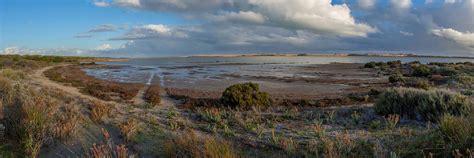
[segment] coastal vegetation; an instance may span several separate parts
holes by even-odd
[[[203,92],[160,87],[159,85],[147,85],[104,80],[87,75],[83,70],[109,68],[107,65],[80,63],[84,61],[93,61],[94,58],[26,56],[0,56],[0,97],[0,157],[221,157],[344,157],[472,157],[474,146],[474,109],[472,92],[474,63],[433,63],[423,64],[418,62],[404,63],[399,61],[358,64],[359,71],[382,78],[384,82],[352,88],[350,93],[339,94],[335,97],[284,99],[274,93],[266,92],[255,82],[246,82],[230,85],[219,93]],[[138,105],[131,100],[142,98],[149,106]],[[329,82],[322,80],[311,80],[310,82]],[[44,74],[36,73],[45,70]]]

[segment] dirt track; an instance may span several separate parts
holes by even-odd
[[[33,75],[33,80],[36,81],[45,86],[56,88],[64,91],[68,93],[85,99],[92,100],[98,100],[97,98],[87,95],[81,93],[77,88],[69,86],[63,85],[59,83],[52,81],[45,76],[44,73],[47,70],[57,66],[66,66],[64,65],[57,65],[53,66],[50,66],[42,68],[36,71]]]

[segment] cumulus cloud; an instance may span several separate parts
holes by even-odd
[[[358,0],[358,6],[364,9],[371,9],[375,6],[376,0]]]
[[[432,32],[435,35],[446,39],[451,40],[461,45],[469,48],[473,50],[474,50],[474,33],[468,32],[462,32],[455,30],[451,28],[441,28],[439,29],[433,29]]]
[[[356,23],[355,20],[350,13],[350,9],[346,4],[336,5],[332,5],[330,0],[321,0],[317,1],[307,0],[277,1],[267,1],[251,0],[248,2],[256,7],[256,11],[267,17],[272,25],[289,29],[299,29],[308,30],[318,34],[330,34],[339,36],[354,37],[366,37],[367,34],[376,32],[376,29],[362,23]]]
[[[212,17],[210,21],[217,22],[221,21],[230,22],[243,22],[261,25],[279,27],[292,30],[306,30],[311,31],[317,34],[322,34],[349,37],[365,37],[370,33],[374,33],[377,31],[375,28],[363,23],[357,22],[351,14],[350,8],[345,4],[336,5],[330,0],[286,0],[272,1],[250,0],[208,0],[200,1],[178,0],[116,0],[111,3],[117,6],[161,12],[171,12],[182,15],[183,17],[194,18]]]

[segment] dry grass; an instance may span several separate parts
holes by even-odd
[[[151,85],[146,91],[144,97],[147,102],[153,105],[159,105],[161,103],[160,92],[160,86],[158,85]]]
[[[77,109],[69,108],[64,108],[64,112],[58,113],[56,114],[55,119],[54,125],[52,127],[52,132],[54,137],[59,139],[63,139],[63,140],[71,137],[75,134],[77,133],[77,129],[80,123],[80,119],[78,115],[79,111]]]
[[[239,157],[237,153],[229,142],[223,140],[219,140],[213,137],[205,138],[198,136],[195,132],[191,130],[192,131],[187,131],[180,133],[176,136],[165,143],[165,151],[166,157],[197,157],[202,158],[200,157],[219,158],[234,158]]]
[[[126,141],[130,141],[130,139],[139,129],[139,122],[137,120],[133,119],[129,119],[128,121],[123,123],[119,125],[121,135],[123,136]]]
[[[116,82],[97,79],[91,76],[86,75],[86,73],[80,69],[85,68],[93,68],[98,65],[74,65],[72,66],[66,66],[56,67],[45,71],[45,75],[52,80],[59,82],[71,84],[73,86],[77,87],[84,93],[97,97],[97,98],[109,101],[113,100],[118,101],[129,100],[136,96],[140,90],[143,86],[142,84],[122,83]]]
[[[51,135],[49,131],[51,124],[52,115],[50,111],[51,104],[50,99],[35,93],[29,87],[17,86],[13,92],[15,96],[12,101],[5,105],[5,118],[4,120],[6,129],[5,134],[8,139],[17,140],[16,144],[21,148],[25,155],[36,157],[39,153],[45,141],[51,139]]]
[[[96,144],[94,143],[87,153],[83,156],[89,158],[132,158],[136,156],[130,152],[128,148],[124,145],[115,145],[111,140],[110,135],[107,130],[103,129],[102,128],[102,133],[104,138],[103,142],[100,144]]]
[[[91,112],[91,119],[96,122],[101,122],[103,118],[110,115],[111,111],[111,107],[105,104],[100,101],[94,101],[89,105],[89,109]]]

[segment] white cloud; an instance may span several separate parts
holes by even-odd
[[[350,8],[345,4],[332,4],[332,0],[238,0],[204,0],[200,1],[180,0],[114,0],[113,4],[123,7],[148,10],[160,12],[173,12],[188,18],[196,18],[201,21],[204,17],[211,17],[211,21],[206,22],[218,22],[229,21],[239,23],[249,23],[257,25],[271,26],[284,28],[290,30],[308,30],[317,34],[321,34],[348,37],[367,37],[368,34],[378,32],[375,28],[361,22],[357,22],[351,14]]]
[[[468,32],[462,32],[455,30],[451,28],[442,28],[440,29],[433,29],[432,32],[434,35],[445,38],[446,39],[451,40],[461,45],[469,48],[474,49],[474,33]]]
[[[410,8],[412,4],[412,1],[410,0],[390,0],[390,5],[391,3],[392,7],[398,11],[401,11],[406,10]]]
[[[433,0],[425,0],[425,4],[429,4],[433,3]]]
[[[356,23],[354,18],[351,16],[349,7],[345,4],[337,5],[332,5],[330,0],[320,0],[316,1],[312,0],[288,0],[272,1],[250,0],[248,2],[256,7],[255,11],[267,17],[270,25],[286,28],[292,30],[298,30],[302,29],[311,31],[317,34],[330,34],[339,36],[354,37],[366,37],[368,33],[373,33],[377,31],[376,29],[362,23]]]
[[[114,0],[114,3],[121,6],[136,7],[140,7],[141,5],[140,0]],[[172,1],[174,0],[170,0],[168,1]]]
[[[412,36],[415,34],[413,33],[404,31],[400,31],[400,35],[401,34],[405,36]]]
[[[163,34],[168,33],[172,30],[171,29],[164,25],[158,24],[159,25],[152,24],[148,24],[150,25],[144,25],[143,28],[146,29],[157,32],[157,33],[161,33]]]
[[[113,48],[110,44],[101,44],[103,45],[99,45],[95,50],[102,51],[114,49]]]
[[[264,18],[261,14],[250,11],[241,11],[239,12],[227,12],[221,15],[220,15],[213,17],[215,20],[220,21],[225,21],[242,22],[246,22],[250,23],[261,24],[265,22],[265,16]]]
[[[20,53],[20,49],[17,47],[8,47],[3,50],[3,54],[8,54],[6,55],[11,54],[19,54]]]
[[[108,7],[109,5],[109,3],[104,0],[94,0],[93,3],[95,6],[102,7]]]
[[[376,0],[358,0],[358,6],[364,9],[370,9],[374,7],[375,6]]]
[[[171,28],[165,25],[159,24],[148,24],[139,27],[135,27],[133,28],[123,36],[112,38],[109,40],[131,40],[140,39],[161,38],[165,38],[163,37],[170,38],[187,38],[188,36],[185,32],[176,28]]]

